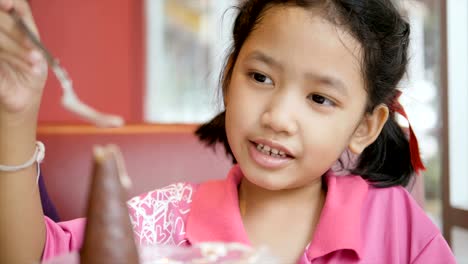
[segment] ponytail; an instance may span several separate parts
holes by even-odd
[[[231,158],[233,164],[236,164],[237,162],[232,152],[228,142],[225,127],[225,111],[223,111],[212,119],[212,120],[202,125],[195,131],[195,135],[198,137],[200,141],[204,142],[206,146],[211,147],[216,151],[216,146],[219,142],[224,145],[226,155]]]

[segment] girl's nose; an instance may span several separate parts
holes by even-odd
[[[276,133],[280,133],[288,135],[292,135],[296,133],[298,129],[297,119],[298,111],[298,105],[295,106],[294,100],[289,96],[277,94],[279,95],[274,97],[270,101],[266,109],[263,113],[261,117],[261,123],[263,127],[273,130]]]

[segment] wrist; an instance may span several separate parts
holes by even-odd
[[[17,172],[25,169],[31,166],[36,163],[38,167],[39,165],[43,160],[45,155],[45,147],[43,143],[37,140],[36,144],[36,148],[34,153],[32,157],[27,161],[21,164],[8,165],[2,164],[0,162],[0,172]]]
[[[0,164],[8,165],[21,164],[28,160],[34,152],[36,147],[37,116],[16,116],[16,119],[13,117],[0,116]]]
[[[0,107],[0,130],[9,129],[14,129],[21,128],[27,126],[31,126],[31,124],[36,124],[38,117],[39,108],[40,102],[32,105],[22,110],[17,112],[12,112],[6,111]]]

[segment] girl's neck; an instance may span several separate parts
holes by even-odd
[[[284,263],[292,263],[297,261],[303,253],[304,249],[311,240],[319,221],[321,212],[325,199],[325,192],[320,178],[306,186],[294,189],[275,191],[266,190],[255,185],[243,178],[239,187],[239,205],[244,226],[252,246],[256,247],[265,245]]]
[[[305,186],[298,188],[272,191],[260,187],[250,182],[245,178],[243,178],[239,187],[239,205],[242,216],[245,216],[250,213],[260,210],[265,213],[271,212],[281,214],[287,211],[289,216],[291,213],[308,214],[306,213],[315,215],[321,211],[325,198],[325,193],[321,177]]]

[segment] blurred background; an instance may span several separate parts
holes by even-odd
[[[198,145],[192,133],[198,123],[206,121],[222,108],[217,91],[218,79],[230,41],[231,27],[236,10],[230,7],[236,4],[237,0],[88,0],[74,1],[52,0],[34,0],[31,5],[44,41],[70,73],[80,98],[100,110],[121,115],[127,120],[127,126],[117,129],[98,129],[86,124],[64,110],[60,105],[61,91],[54,77],[48,80],[40,115],[39,137],[48,144],[49,156],[44,166],[44,177],[53,201],[57,203],[59,214],[65,219],[80,216],[83,212],[91,145],[108,140],[122,145],[135,181],[134,193],[161,186],[176,180],[187,179],[187,174],[194,174],[197,181],[215,177],[223,177],[230,163],[221,151],[214,153]],[[411,123],[419,139],[421,151],[427,168],[413,188],[417,200],[443,232],[461,263],[468,263],[468,90],[468,0],[397,0],[399,7],[411,23],[411,64],[407,77],[400,85],[404,92],[401,101],[406,108]],[[71,185],[75,186],[69,193],[63,190]],[[75,202],[75,207],[69,208],[70,201]],[[75,157],[69,157],[70,148]]]

